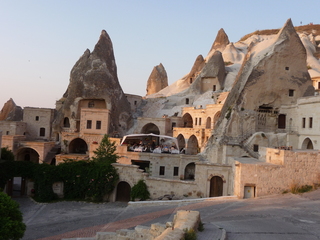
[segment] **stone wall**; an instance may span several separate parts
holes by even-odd
[[[281,193],[286,190],[290,190],[290,187],[295,184],[300,185],[311,185],[320,183],[320,157],[318,151],[311,150],[301,151],[293,151],[268,148],[266,152],[266,162],[257,161],[256,159],[242,158],[235,158],[234,164],[235,174],[235,195],[243,199],[244,195],[244,186],[255,186],[255,196],[259,197],[262,196]]]
[[[23,121],[27,123],[27,130],[26,134],[27,140],[32,140],[43,139],[50,140],[51,138],[51,132],[52,124],[54,116],[54,109],[45,108],[41,108],[25,107],[24,110]],[[43,128],[42,132],[41,133],[40,129]]]
[[[7,121],[0,121],[0,131],[2,131],[2,134],[3,136],[8,135],[24,135],[26,131],[27,127],[27,125],[25,122]]]

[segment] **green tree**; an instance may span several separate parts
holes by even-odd
[[[93,161],[98,162],[103,162],[111,164],[112,163],[116,163],[116,162],[119,157],[115,152],[116,150],[115,142],[110,141],[109,136],[105,134],[99,146],[96,151],[94,151],[95,156],[93,157],[92,158]]]
[[[19,206],[17,202],[13,201],[9,196],[2,192],[0,192],[0,240],[17,240],[22,238],[24,234],[26,227],[26,226],[23,222],[22,214],[20,210],[19,211]]]
[[[1,159],[6,160],[14,161],[14,155],[12,151],[7,147],[3,147],[5,148],[1,148]]]

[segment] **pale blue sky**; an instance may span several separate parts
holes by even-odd
[[[128,0],[104,0],[88,1],[78,0],[32,1],[0,0],[0,109],[11,96],[18,106],[46,107],[54,108],[56,100],[61,98],[68,86],[70,70],[79,58],[87,48],[92,51],[99,38],[102,29],[106,30],[110,36],[113,43],[119,81],[125,93],[135,94],[144,96],[146,92],[146,83],[154,66],[162,62],[168,74],[169,84],[173,83],[189,72],[197,56],[201,54],[205,57],[209,51],[219,29],[223,27],[231,42],[236,42],[243,36],[256,30],[281,28],[289,17],[295,26],[304,25],[310,23],[319,24],[320,0],[305,1],[297,0],[271,0],[267,1],[247,0],[240,1],[232,0],[227,1],[201,0],[194,1],[188,0],[142,0],[138,1]]]

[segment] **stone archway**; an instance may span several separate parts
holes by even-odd
[[[210,180],[210,190],[209,197],[213,197],[222,196],[223,194],[223,179],[219,176],[213,176]]]
[[[116,201],[127,202],[129,202],[130,201],[131,187],[128,183],[124,181],[120,181],[117,186],[116,195]]]
[[[199,151],[199,147],[197,138],[193,135],[188,139],[187,145],[186,154],[192,155],[196,155]]]
[[[194,180],[195,178],[195,163],[191,162],[193,163],[189,163],[185,168],[184,175],[184,180]]]
[[[177,137],[178,145],[180,149],[179,148],[180,152],[181,153],[185,153],[185,144],[186,146],[185,141],[185,139],[183,135],[181,134],[180,133]]]
[[[29,161],[35,163],[39,163],[39,156],[38,152],[31,148],[21,148],[17,153],[17,161]]]
[[[188,113],[187,113],[183,115],[183,123],[184,123],[183,127],[186,128],[193,128],[193,120],[190,114]]]
[[[152,133],[158,135],[160,135],[160,131],[158,127],[153,123],[149,123],[145,125],[144,125],[141,131],[141,133],[146,134]]]
[[[302,149],[314,149],[313,144],[310,138],[306,138],[303,142],[301,148]]]
[[[80,138],[75,138],[77,139],[74,139],[70,142],[69,147],[69,153],[84,154],[86,154],[88,150],[88,148],[87,144],[84,140]]]

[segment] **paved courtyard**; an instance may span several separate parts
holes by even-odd
[[[197,236],[199,240],[220,239],[223,228],[226,232],[227,239],[311,239],[320,239],[320,189],[315,191],[301,195],[285,194],[252,199],[228,199],[222,198],[208,199],[198,202],[185,202],[173,201],[169,203],[143,205],[139,204],[128,205],[120,202],[114,203],[95,204],[80,202],[60,202],[49,204],[38,204],[27,198],[14,198],[19,203],[27,228],[23,240],[53,240],[67,238],[94,237],[96,232],[107,231],[114,231],[118,229],[129,228],[133,229],[137,225],[150,226],[151,223],[172,221],[173,216],[177,210],[195,210],[200,211],[201,218],[204,223],[205,230]]]

